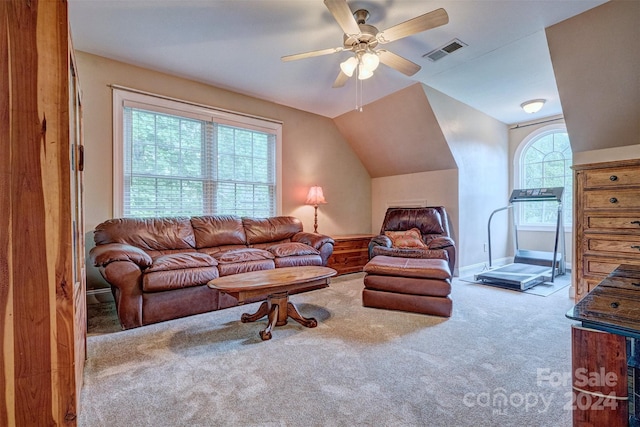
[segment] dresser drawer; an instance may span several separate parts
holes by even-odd
[[[595,231],[599,230],[604,231],[614,232],[618,230],[631,231],[631,232],[636,231],[640,233],[640,214],[636,215],[623,215],[619,216],[613,215],[588,215],[584,223],[585,225],[585,231]]]
[[[584,172],[585,176],[585,188],[612,187],[640,185],[640,170],[637,168],[629,168],[610,169],[596,170],[588,170]]]
[[[576,303],[585,296],[599,284],[606,276],[603,276],[596,279],[579,279],[575,291],[575,297]]]
[[[621,190],[615,189],[608,190],[593,190],[584,192],[584,209],[636,209],[640,208],[640,189]]]
[[[612,235],[585,235],[586,243],[586,249],[588,253],[592,253],[596,252],[599,254],[605,255],[605,253],[635,256],[640,260],[640,235],[622,235],[618,236]]]
[[[360,272],[368,261],[368,244],[375,235],[364,235],[332,236],[335,242],[333,252],[328,261],[327,266],[336,270],[339,275],[356,272]]]
[[[633,257],[629,258],[610,257],[596,256],[585,256],[583,263],[583,276],[603,278],[610,274],[611,272],[621,264],[625,264],[640,265],[640,256],[634,260]]]

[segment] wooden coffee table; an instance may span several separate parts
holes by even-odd
[[[238,300],[241,304],[249,299],[267,295],[267,300],[262,303],[256,312],[252,314],[246,313],[242,314],[241,319],[243,323],[255,321],[268,315],[268,326],[259,333],[262,340],[269,340],[272,336],[271,332],[275,326],[281,326],[286,324],[289,317],[306,327],[312,328],[317,326],[317,321],[313,318],[305,318],[298,311],[293,303],[289,302],[289,292],[306,288],[315,284],[329,284],[329,278],[337,274],[335,270],[326,267],[314,266],[301,266],[297,267],[288,267],[243,273],[226,276],[211,280],[208,284],[209,288],[215,289],[230,295]]]

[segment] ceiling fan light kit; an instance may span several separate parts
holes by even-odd
[[[545,99],[536,99],[528,101],[527,101],[521,104],[521,108],[526,112],[532,114],[538,112],[543,106],[546,101]]]
[[[344,33],[342,47],[331,48],[284,56],[281,61],[290,61],[335,53],[345,51],[352,51],[355,55],[340,64],[340,71],[333,85],[334,88],[343,87],[358,67],[358,79],[363,80],[371,77],[378,66],[380,62],[408,76],[412,76],[419,71],[421,67],[409,60],[387,50],[374,50],[378,45],[387,43],[447,24],[449,20],[447,12],[441,8],[414,18],[381,31],[365,22],[369,17],[369,12],[361,8],[352,13],[346,0],[324,0],[325,4]]]

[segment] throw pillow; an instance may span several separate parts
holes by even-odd
[[[427,247],[422,240],[420,232],[417,228],[411,228],[413,229],[402,231],[386,231],[385,235],[390,238],[392,243],[392,247],[399,248],[416,248]]]

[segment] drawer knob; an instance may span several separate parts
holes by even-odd
[[[631,284],[634,286],[636,286],[640,287],[640,282],[632,282]]]
[[[632,245],[631,247],[632,249],[636,249],[640,250],[640,245]]]
[[[631,221],[631,224],[635,224],[640,226],[640,221],[636,220],[637,221]]]
[[[617,181],[618,179],[619,178],[615,175],[610,176],[610,181]]]
[[[614,197],[613,197],[609,199],[610,203],[614,204],[618,202],[618,199]]]
[[[617,302],[612,302],[610,305],[611,308],[617,309],[619,307],[619,303]]]

